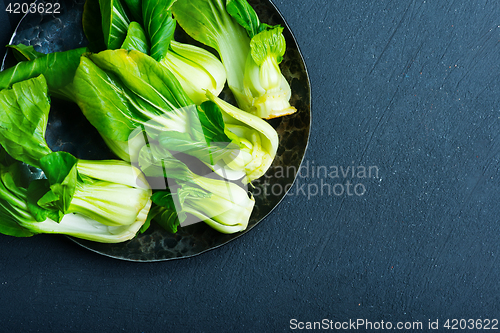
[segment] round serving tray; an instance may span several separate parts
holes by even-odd
[[[98,243],[69,237],[76,243],[92,251],[114,258],[133,261],[158,261],[190,257],[221,246],[248,232],[267,217],[284,197],[296,178],[308,144],[311,118],[311,100],[309,79],[305,64],[297,43],[283,17],[270,0],[249,0],[262,22],[283,25],[287,48],[283,61],[280,65],[283,74],[289,82],[292,90],[291,104],[299,110],[293,115],[274,119],[268,122],[277,130],[279,137],[279,146],[276,158],[265,176],[253,183],[254,187],[253,192],[256,203],[247,228],[244,232],[228,235],[220,233],[201,223],[179,228],[177,234],[172,234],[153,223],[146,232],[129,241],[116,244]],[[44,53],[63,51],[87,45],[81,24],[84,0],[75,0],[71,1],[60,1],[60,14],[25,14],[13,34],[10,44],[18,44],[33,45],[37,51]],[[114,158],[96,131],[83,116],[75,104],[53,99],[46,138],[51,149],[67,151],[82,159],[97,159]],[[8,50],[3,60],[2,68],[7,68],[16,63]],[[178,29],[176,40],[199,45]],[[226,101],[234,102],[229,90],[225,89],[222,96]]]

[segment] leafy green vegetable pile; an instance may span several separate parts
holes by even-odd
[[[290,114],[297,111],[288,103],[292,92],[279,67],[285,51],[284,28],[261,23],[254,9],[244,0],[86,0],[82,26],[89,43],[87,47],[44,55],[25,45],[10,45],[19,63],[0,74],[0,233],[22,237],[43,233],[59,233],[94,241],[114,243],[128,240],[145,231],[153,220],[170,232],[176,232],[179,225],[203,221],[223,234],[246,230],[255,202],[246,187],[268,170],[277,152],[278,136],[273,127],[263,120]],[[118,160],[83,160],[64,151],[52,151],[45,139],[52,97],[76,103],[86,118],[97,130]],[[174,40],[177,23],[196,41],[206,45],[207,49]],[[226,83],[239,104],[234,106],[218,97]],[[26,175],[28,168],[39,168],[43,173],[41,179],[32,179]],[[203,174],[192,170],[209,170]]]

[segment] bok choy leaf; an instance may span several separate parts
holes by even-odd
[[[78,159],[66,152],[52,152],[44,138],[50,106],[47,91],[47,87],[44,75],[13,84],[11,88],[0,91],[0,101],[3,111],[0,115],[0,139],[2,147],[13,159],[42,169],[45,178],[31,182],[26,190],[25,207],[36,221],[42,222],[48,219],[59,223],[68,214],[79,214],[98,223],[109,226],[124,226],[137,225],[138,219],[144,217],[151,204],[150,197],[152,191],[143,174],[131,165],[123,161],[90,161]],[[142,219],[141,225],[146,221]]]
[[[18,84],[14,84],[11,88],[0,90],[0,127],[0,141],[6,152],[14,158],[22,158],[28,164],[36,167],[40,167],[39,160],[44,156],[52,152],[46,143],[45,138],[45,134],[48,118],[47,116],[50,108],[50,101],[48,95],[47,86],[45,78],[41,75],[29,81]]]
[[[37,57],[30,61],[23,61],[10,68],[0,72],[0,90],[10,87],[15,83],[39,76],[43,74],[46,80],[47,85],[49,89],[49,93],[55,97],[59,97],[64,99],[71,100],[73,95],[72,87],[72,83],[75,72],[79,64],[81,55],[89,50],[84,47],[62,52],[57,52],[44,55],[36,54]]]
[[[120,0],[99,0],[99,3],[102,21],[102,28],[104,43],[108,49],[118,49],[122,44],[126,37],[128,26],[130,24],[130,20]]]
[[[230,108],[208,92],[208,98],[213,99],[198,106],[193,104],[173,75],[165,68],[145,54],[136,51],[114,50],[84,56],[75,75],[75,100],[87,118],[97,129],[108,145],[120,158],[130,161],[136,161],[139,150],[150,140],[158,140],[167,150],[184,152],[198,158],[230,179],[242,178],[245,183],[262,176],[269,167],[276,153],[278,136],[275,130],[263,120],[234,107]]]
[[[149,42],[142,27],[139,23],[135,22],[131,22],[128,28],[127,34],[125,39],[121,47],[122,49],[129,50],[136,50],[145,54],[149,54],[150,50]]]
[[[112,226],[106,225],[80,214],[65,214],[59,222],[52,220],[49,216],[41,221],[36,220],[28,207],[28,198],[27,194],[28,190],[20,185],[19,165],[14,164],[7,166],[0,164],[0,233],[12,236],[21,237],[27,237],[42,233],[51,234],[63,234],[83,239],[104,243],[117,243],[129,240],[135,237],[146,219],[151,203],[150,201],[138,214],[135,222],[129,225]]]
[[[165,208],[160,211],[160,224],[164,225],[167,229],[175,232],[178,224],[184,225],[202,221],[222,233],[233,233],[245,230],[255,203],[254,199],[248,195],[246,189],[232,182],[199,175],[191,171],[186,164],[173,156],[169,151],[158,145],[144,146],[139,155],[139,165],[147,177],[166,177],[168,191],[155,192],[153,200],[158,205]],[[174,206],[177,214],[177,221],[169,212],[173,211]]]

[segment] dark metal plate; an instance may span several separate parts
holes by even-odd
[[[276,128],[280,139],[279,149],[273,164],[265,176],[254,182],[254,194],[256,202],[248,227],[245,231],[229,235],[221,234],[202,223],[180,228],[176,234],[170,234],[154,224],[144,233],[129,241],[117,244],[103,244],[69,237],[75,242],[88,249],[104,255],[119,259],[135,261],[158,261],[189,257],[218,247],[246,233],[264,219],[279,204],[294,181],[304,156],[309,137],[310,123],[310,88],[308,76],[304,61],[292,33],[276,7],[269,0],[249,0],[263,22],[282,25],[287,43],[287,50],[281,66],[282,72],[290,83],[292,90],[291,104],[299,111],[293,115],[271,120],[271,125]],[[61,14],[28,14],[23,17],[12,38],[11,44],[21,43],[34,46],[37,51],[45,53],[67,50],[86,45],[87,41],[80,26],[84,0],[74,0],[61,2]],[[52,150],[66,150],[79,158],[90,159],[101,159],[114,157],[102,141],[98,133],[85,119],[76,105],[53,99],[47,132],[47,141]],[[4,61],[4,68],[8,68],[14,61],[8,51]],[[186,42],[194,42],[180,31],[175,39]],[[230,92],[226,90],[223,95],[226,100],[233,101]]]

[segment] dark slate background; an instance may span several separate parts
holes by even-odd
[[[500,4],[494,1],[447,0],[351,1],[319,0],[274,0],[297,38],[309,70],[313,98],[311,136],[306,158],[310,166],[378,166],[379,177],[335,179],[313,176],[302,179],[274,212],[248,234],[218,249],[190,259],[153,263],[131,263],[108,258],[85,250],[63,237],[45,235],[24,239],[0,236],[0,324],[3,331],[44,332],[275,332],[292,331],[289,320],[307,321],[364,319],[375,322],[421,321],[425,326],[438,318],[441,330],[446,319],[500,319],[500,243]],[[307,190],[326,182],[332,185],[348,181],[365,185],[364,196],[307,195]],[[7,17],[0,4],[1,45],[5,44],[18,18]]]

